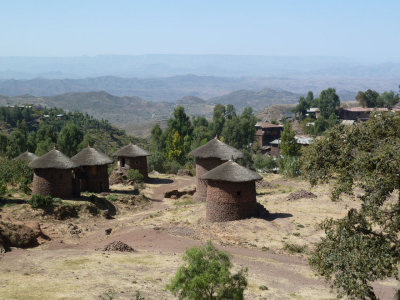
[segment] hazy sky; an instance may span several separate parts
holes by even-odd
[[[301,0],[292,1],[284,0],[264,1],[206,0],[159,0],[124,1],[120,0],[67,0],[63,1],[47,0],[2,0],[0,7],[0,56],[73,56],[107,54],[148,54],[152,53],[175,54],[236,54],[322,56],[342,56],[379,61],[400,60],[400,41],[399,37],[400,21],[400,0],[358,0],[318,0],[313,1]]]

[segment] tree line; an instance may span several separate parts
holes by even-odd
[[[226,143],[238,149],[242,150],[245,154],[245,161],[250,162],[250,149],[254,139],[256,119],[250,107],[245,108],[241,114],[237,114],[234,106],[217,104],[214,108],[212,118],[209,122],[204,116],[197,116],[190,118],[185,112],[183,106],[178,106],[174,111],[171,118],[167,121],[167,126],[163,131],[158,124],[151,129],[150,148],[152,155],[149,159],[149,166],[151,170],[156,170],[162,172],[170,172],[174,173],[180,168],[193,168],[193,159],[188,155],[190,151],[206,143],[212,138],[217,137]]]
[[[48,152],[56,145],[64,153],[69,156],[72,156],[88,145],[95,146],[100,150],[109,154],[124,144],[130,141],[134,141],[141,144],[146,143],[142,140],[127,136],[124,131],[114,127],[106,120],[97,120],[85,113],[77,112],[70,113],[58,108],[38,108],[27,106],[23,107],[0,107],[0,124],[1,128],[0,139],[0,156],[4,156],[13,158],[27,150],[40,156]]]

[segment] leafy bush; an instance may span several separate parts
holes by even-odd
[[[241,269],[238,273],[231,275],[230,270],[232,266],[229,255],[215,248],[209,240],[203,247],[194,247],[185,251],[183,258],[186,264],[180,267],[172,280],[166,287],[169,290],[175,295],[178,295],[179,299],[199,300],[206,299],[226,299],[239,300],[243,299],[243,293],[247,286],[247,278],[246,280],[247,269]]]
[[[260,154],[257,154],[254,160],[254,165],[255,169],[260,171],[263,172],[272,172],[273,169],[277,167],[277,163],[275,159],[271,156],[264,156]]]
[[[134,169],[129,169],[127,173],[127,175],[128,179],[133,181],[136,182],[142,182],[144,179],[143,175],[138,171],[140,170]]]
[[[28,202],[30,204],[32,208],[39,208],[46,209],[50,208],[54,205],[55,199],[54,199],[50,196],[45,196],[34,194]]]
[[[291,156],[287,156],[283,158],[282,158],[278,161],[280,173],[288,177],[295,177],[299,175],[300,175],[300,166],[299,162],[298,157]]]
[[[304,253],[306,251],[307,247],[306,245],[303,246],[289,243],[285,243],[283,248],[291,253]]]
[[[28,184],[32,182],[33,176],[33,171],[29,168],[27,163],[23,161],[10,159],[6,158],[0,158],[0,177],[3,182],[16,186],[22,183]]]
[[[167,161],[164,166],[166,173],[173,174],[177,174],[178,170],[183,168],[183,167],[179,162],[175,161]]]
[[[7,185],[2,181],[0,181],[0,198],[1,198],[5,195],[7,194]]]

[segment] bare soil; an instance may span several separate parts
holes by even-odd
[[[189,191],[195,186],[195,177],[164,175],[152,175],[142,192],[150,201],[143,201],[132,186],[114,185],[111,193],[96,196],[107,201],[115,210],[110,219],[106,219],[102,214],[94,215],[86,210],[88,194],[82,199],[70,199],[63,202],[81,206],[78,217],[61,220],[32,209],[22,201],[13,200],[0,211],[0,219],[14,222],[35,223],[50,240],[43,240],[36,248],[24,249],[14,248],[0,259],[0,299],[134,299],[137,292],[147,299],[176,299],[164,287],[182,263],[181,257],[186,248],[202,244],[207,240],[212,240],[217,247],[231,254],[235,268],[247,267],[249,286],[245,293],[245,299],[336,299],[336,294],[324,281],[314,275],[307,262],[307,256],[324,234],[315,226],[327,217],[338,218],[344,216],[349,209],[360,205],[357,200],[347,198],[340,202],[332,202],[329,198],[329,185],[323,185],[311,189],[308,183],[298,179],[286,179],[278,175],[264,175],[265,184],[257,185],[257,199],[271,214],[265,219],[254,218],[226,223],[206,223],[205,218],[205,203],[193,202],[190,192],[177,199],[164,199],[165,193],[172,190]],[[391,299],[396,285],[396,280],[387,280],[376,284],[376,291],[379,299]],[[315,194],[317,198],[301,197],[293,201],[287,199],[291,193],[302,190]],[[300,253],[290,253],[290,245],[299,246]],[[117,249],[128,249],[133,248],[134,252],[122,252]],[[118,251],[106,251],[108,246]]]

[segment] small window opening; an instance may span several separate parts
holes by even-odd
[[[139,165],[139,161],[136,160],[135,163],[137,165]]]
[[[237,191],[236,195],[239,197],[241,196],[241,191]]]

